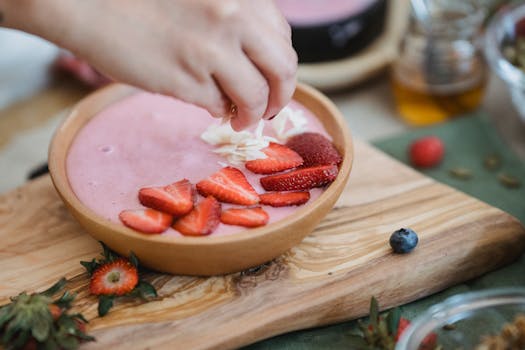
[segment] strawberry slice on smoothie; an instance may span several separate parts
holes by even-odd
[[[203,196],[212,196],[222,202],[249,206],[257,204],[259,201],[259,196],[241,171],[236,168],[228,166],[211,175],[206,179],[198,182],[196,186],[199,193]]]
[[[195,194],[191,184],[187,179],[183,179],[167,186],[161,187],[150,187],[140,189],[138,197],[141,204],[147,207],[170,214],[174,216],[181,216],[190,212],[193,208]]]
[[[214,197],[210,196],[202,201],[188,214],[177,220],[173,226],[174,229],[184,235],[195,236],[202,236],[211,234],[216,229],[220,222],[221,205]]]
[[[303,164],[303,159],[296,152],[285,146],[277,143],[271,142],[268,147],[261,151],[267,156],[267,158],[252,160],[246,162],[245,167],[249,170],[257,174],[272,174],[297,167]]]

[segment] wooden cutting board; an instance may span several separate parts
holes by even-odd
[[[63,206],[47,176],[0,197],[0,303],[7,302],[8,297],[23,291],[43,290],[64,275],[70,280],[69,288],[78,293],[76,309],[85,314],[90,321],[89,331],[97,338],[97,342],[86,344],[85,349],[142,349],[146,348],[221,349],[234,348],[285,332],[356,318],[366,314],[371,295],[377,297],[381,305],[386,308],[414,300],[472,278],[510,262],[525,250],[525,230],[516,219],[497,209],[421,175],[366,144],[356,141],[354,169],[347,187],[336,206],[315,231],[298,246],[266,266],[231,275],[208,278],[187,277],[149,273],[144,276],[158,288],[159,298],[148,303],[137,301],[122,301],[104,318],[96,318],[96,301],[87,291],[88,279],[78,261],[96,257],[100,251],[98,244],[78,226]],[[409,226],[419,233],[420,245],[409,255],[393,255],[388,244],[389,235],[397,228]]]

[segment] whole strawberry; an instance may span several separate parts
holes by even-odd
[[[442,160],[445,152],[445,148],[443,142],[438,137],[434,136],[426,136],[413,141],[409,147],[409,156],[411,164],[416,167],[423,168],[429,168],[437,166]]]

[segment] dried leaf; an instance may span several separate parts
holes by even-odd
[[[446,331],[454,330],[456,329],[456,325],[454,324],[445,324],[442,328],[444,329],[442,330],[448,330]]]
[[[502,161],[501,157],[497,154],[491,154],[486,156],[483,163],[485,168],[488,170],[495,170],[501,167]]]
[[[449,175],[455,178],[462,180],[468,180],[472,178],[472,174],[470,170],[465,168],[460,167],[456,167],[449,170]]]
[[[498,179],[501,184],[506,187],[516,189],[521,187],[521,183],[519,179],[509,174],[503,173],[502,173],[498,175]]]

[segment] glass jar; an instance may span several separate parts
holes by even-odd
[[[465,113],[475,109],[481,102],[486,84],[487,72],[480,45],[480,28],[485,16],[483,8],[470,1],[430,0],[426,2],[428,11],[424,15],[412,16],[406,35],[402,41],[398,58],[392,66],[391,79],[396,105],[403,119],[410,125],[419,126],[434,124]]]
[[[414,320],[410,326],[404,331],[394,350],[422,350],[433,349],[437,347],[428,346],[428,339],[432,339],[442,349],[484,350],[489,349],[524,349],[523,336],[523,320],[525,320],[525,288],[502,288],[456,295],[439,304],[433,306]],[[506,345],[512,344],[514,346],[492,347],[486,345],[504,341]],[[510,339],[505,337],[510,330],[515,337]],[[515,345],[516,341],[521,345]]]

